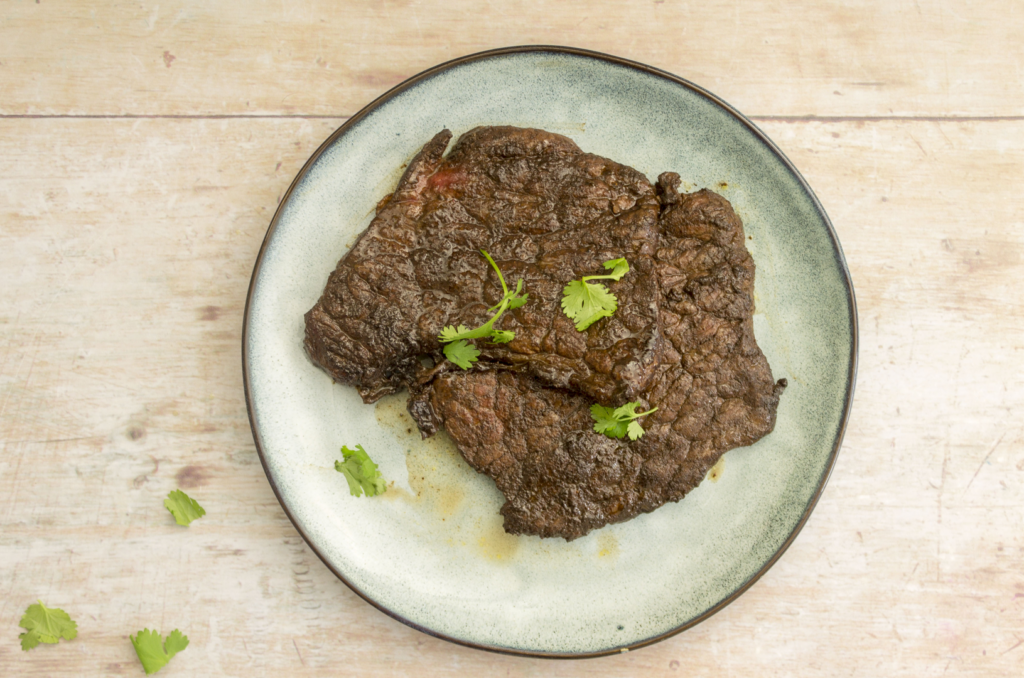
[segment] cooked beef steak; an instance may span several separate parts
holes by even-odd
[[[639,171],[582,151],[570,139],[539,130],[482,126],[463,135],[446,158],[441,157],[452,135],[446,129],[430,141],[411,162],[393,195],[382,201],[371,224],[330,276],[322,297],[306,315],[306,352],[337,381],[355,386],[367,404],[423,376],[422,356],[443,360],[437,336],[445,325],[479,326],[491,318],[488,310],[503,294],[496,275],[479,251],[488,250],[510,286],[522,277],[529,303],[502,316],[495,328],[517,333],[511,344],[495,344],[477,339],[481,364],[502,364],[531,375],[545,385],[581,392],[601,402],[633,398],[643,391],[653,374],[661,344],[657,328],[657,281],[652,258],[657,242],[658,201],[652,186]],[[618,312],[580,333],[559,309],[563,286],[572,279],[603,273],[602,262],[625,256],[633,269],[620,281],[607,285],[619,298]]]
[[[659,411],[641,420],[647,433],[637,441],[617,440],[593,432],[589,408],[594,399],[577,393],[551,388],[532,377],[499,369],[466,373],[447,371],[413,394],[409,408],[426,433],[443,423],[472,467],[492,477],[507,500],[502,510],[506,532],[574,539],[606,524],[623,521],[681,498],[698,484],[722,454],[733,447],[751,444],[772,430],[785,379],[775,384],[768,364],[754,340],[752,320],[754,264],[745,246],[742,224],[726,200],[707,190],[679,196],[677,175],[668,172],[659,178],[658,190],[664,207],[660,221],[660,239],[655,260],[661,293],[659,325],[667,338],[654,377],[639,399]],[[601,402],[619,406],[623,400]]]

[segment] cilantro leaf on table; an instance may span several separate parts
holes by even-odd
[[[623,258],[605,261],[603,267],[612,271],[606,275],[585,276],[581,279],[572,281],[564,288],[561,306],[567,317],[574,321],[577,330],[582,332],[599,319],[613,315],[617,308],[617,297],[602,284],[595,284],[587,281],[608,279],[618,281],[629,271],[628,262]]]
[[[494,325],[505,311],[518,308],[527,302],[529,295],[523,292],[523,280],[519,279],[514,291],[510,291],[500,270],[490,255],[482,249],[481,252],[496,272],[503,290],[503,295],[500,301],[487,311],[495,313],[490,320],[479,327],[472,330],[461,324],[456,327],[450,325],[443,328],[438,338],[440,342],[446,344],[443,349],[447,360],[467,371],[478,358],[480,351],[466,341],[472,339],[487,338],[494,343],[509,343],[516,337],[514,331],[494,329]]]
[[[382,494],[386,491],[386,482],[379,472],[378,467],[370,458],[361,445],[356,445],[356,450],[351,450],[344,445],[341,450],[345,461],[335,461],[335,470],[344,474],[352,496],[359,497],[365,492],[366,496],[370,497]]]
[[[18,625],[27,630],[20,635],[22,650],[27,651],[37,646],[41,643],[54,644],[58,643],[59,639],[72,640],[77,636],[77,625],[66,612],[58,608],[47,608],[39,599],[37,603],[29,605]]]
[[[146,628],[130,638],[137,655],[147,675],[155,673],[164,667],[179,652],[185,649],[189,643],[188,638],[177,629],[173,630],[164,642],[158,631]]]
[[[654,412],[659,408],[654,408],[645,412],[635,412],[642,403],[638,402],[632,402],[615,409],[595,404],[591,406],[591,413],[594,420],[594,431],[605,435],[609,437],[621,439],[627,436],[634,441],[643,436],[645,432],[641,425],[635,420]]]
[[[193,521],[205,515],[206,511],[193,499],[181,490],[176,490],[169,493],[168,497],[164,501],[164,506],[170,511],[178,525],[187,526]]]

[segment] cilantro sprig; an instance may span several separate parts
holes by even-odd
[[[377,464],[374,463],[361,445],[356,445],[356,450],[351,450],[344,445],[341,449],[344,461],[335,461],[335,470],[344,474],[352,496],[359,497],[365,492],[366,496],[370,497],[382,494],[386,491],[386,482],[379,472]]]
[[[77,625],[66,612],[58,608],[47,608],[40,599],[36,604],[30,604],[18,625],[27,630],[19,635],[22,650],[27,651],[37,646],[41,643],[52,644],[58,643],[59,639],[72,640],[77,636]]]
[[[130,638],[137,655],[147,675],[155,673],[164,667],[179,652],[185,649],[189,643],[188,638],[177,629],[173,630],[166,639],[162,639],[158,631],[146,628]]]
[[[500,270],[488,252],[480,250],[497,274],[503,290],[503,296],[497,304],[488,309],[488,312],[495,312],[491,319],[476,329],[470,329],[463,325],[444,327],[438,338],[444,345],[443,351],[447,359],[464,370],[469,369],[478,359],[480,351],[467,340],[485,338],[494,343],[509,343],[516,337],[513,331],[493,329],[495,324],[506,310],[513,310],[525,304],[529,295],[523,292],[523,280],[519,278],[514,291],[510,291]]]
[[[608,279],[618,281],[629,271],[629,265],[624,257],[603,262],[603,268],[612,270],[610,274],[604,275],[585,276],[581,279],[570,282],[563,290],[561,305],[563,311],[575,324],[577,331],[582,332],[599,319],[613,315],[618,305],[617,297],[602,284],[595,284],[587,281]]]
[[[645,431],[636,420],[654,412],[659,408],[654,408],[645,412],[636,412],[637,408],[641,406],[641,402],[632,402],[614,409],[596,404],[591,406],[591,414],[595,422],[594,431],[610,437],[621,439],[628,435],[629,439],[634,441],[644,435]]]

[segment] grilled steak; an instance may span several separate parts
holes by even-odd
[[[479,250],[488,250],[511,287],[522,277],[530,302],[503,315],[494,329],[515,331],[515,339],[506,345],[477,340],[481,365],[499,364],[531,376],[544,385],[574,391],[603,402],[637,397],[652,378],[661,342],[657,329],[657,276],[653,266],[659,206],[654,189],[639,171],[582,151],[568,138],[542,131],[507,127],[482,127],[462,135],[447,157],[442,157],[452,134],[443,130],[413,159],[394,193],[382,202],[372,223],[332,273],[320,300],[306,315],[306,352],[338,382],[355,386],[367,404],[424,376],[423,356],[443,361],[438,335],[446,324],[478,327],[493,315],[487,310],[503,296],[498,278]],[[602,261],[622,257],[628,259],[632,270],[620,281],[607,285],[619,298],[618,312],[579,333],[559,308],[563,288],[568,281],[603,272]]]
[[[507,500],[502,510],[506,532],[574,539],[606,524],[623,521],[681,498],[698,484],[722,454],[733,447],[751,444],[772,430],[785,379],[774,383],[769,365],[754,340],[752,320],[754,264],[745,246],[742,224],[726,200],[709,191],[678,195],[679,176],[668,172],[659,178],[658,189],[663,207],[655,262],[660,291],[659,327],[666,338],[653,378],[639,396],[644,409],[659,408],[641,421],[647,433],[637,441],[617,440],[594,432],[589,408],[595,399],[579,393],[551,387],[530,376],[496,367],[489,371],[447,371],[414,392],[409,408],[426,433],[443,424],[472,468],[491,476]],[[625,399],[600,402],[619,406]]]

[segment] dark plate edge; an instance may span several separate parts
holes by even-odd
[[[287,516],[308,546],[333,573],[357,595],[380,611],[402,623],[428,635],[467,647],[510,655],[554,659],[581,659],[615,655],[641,648],[671,637],[704,621],[725,607],[745,592],[771,568],[794,541],[808,520],[823,492],[836,462],[851,412],[857,372],[859,334],[856,302],[852,279],[834,227],[814,192],[793,164],[768,136],[736,109],[717,96],[697,85],[666,71],[626,59],[581,48],[546,45],[524,45],[489,50],[464,56],[439,64],[408,79],[379,96],[345,122],[323,142],[304,164],[281,199],[259,249],[247,292],[243,320],[242,343],[242,366],[246,408],[255,445],[266,476],[276,497]],[[832,450],[815,492],[800,519],[786,540],[766,563],[734,592],[704,613],[669,631],[631,644],[593,652],[571,653],[540,652],[479,644],[446,635],[424,627],[387,609],[363,593],[325,558],[298,524],[285,502],[270,472],[255,421],[250,391],[248,346],[250,308],[254,287],[268,243],[275,230],[282,212],[294,190],[323,152],[347,131],[383,103],[422,81],[453,67],[488,58],[527,52],[547,52],[591,58],[634,69],[664,78],[706,97],[741,122],[774,153],[789,170],[806,192],[826,226],[834,249],[834,257],[843,275],[848,295],[852,336],[847,390],[842,417]]]

